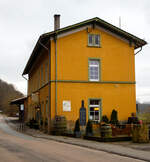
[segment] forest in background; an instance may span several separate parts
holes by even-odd
[[[15,88],[12,84],[8,84],[8,83],[0,79],[0,110],[4,112],[3,113],[8,115],[11,116],[17,113],[18,111],[18,109],[17,105],[10,105],[11,100],[13,100],[17,98],[23,97],[24,95],[22,93],[15,89]]]

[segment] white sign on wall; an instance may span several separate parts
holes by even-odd
[[[71,111],[71,101],[63,101],[63,111]]]

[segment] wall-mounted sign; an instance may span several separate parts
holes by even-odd
[[[63,111],[71,111],[71,101],[63,101]]]
[[[99,107],[95,107],[94,109],[95,111],[99,111]]]

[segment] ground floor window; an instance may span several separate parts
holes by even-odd
[[[45,104],[46,108],[46,117],[48,117],[48,112],[49,114],[48,107],[48,100],[46,100],[46,106]]]
[[[93,121],[99,122],[100,120],[100,100],[98,99],[90,99],[89,102],[89,119]]]

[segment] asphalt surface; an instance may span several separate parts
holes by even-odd
[[[139,162],[143,160],[139,160],[122,156],[116,155],[109,153],[101,151],[91,149],[78,146],[76,146],[64,143],[57,142],[55,141],[38,138],[36,138],[26,135],[22,134],[11,129],[5,122],[2,116],[0,116],[0,162],[85,162],[116,162],[120,161],[125,162]]]

